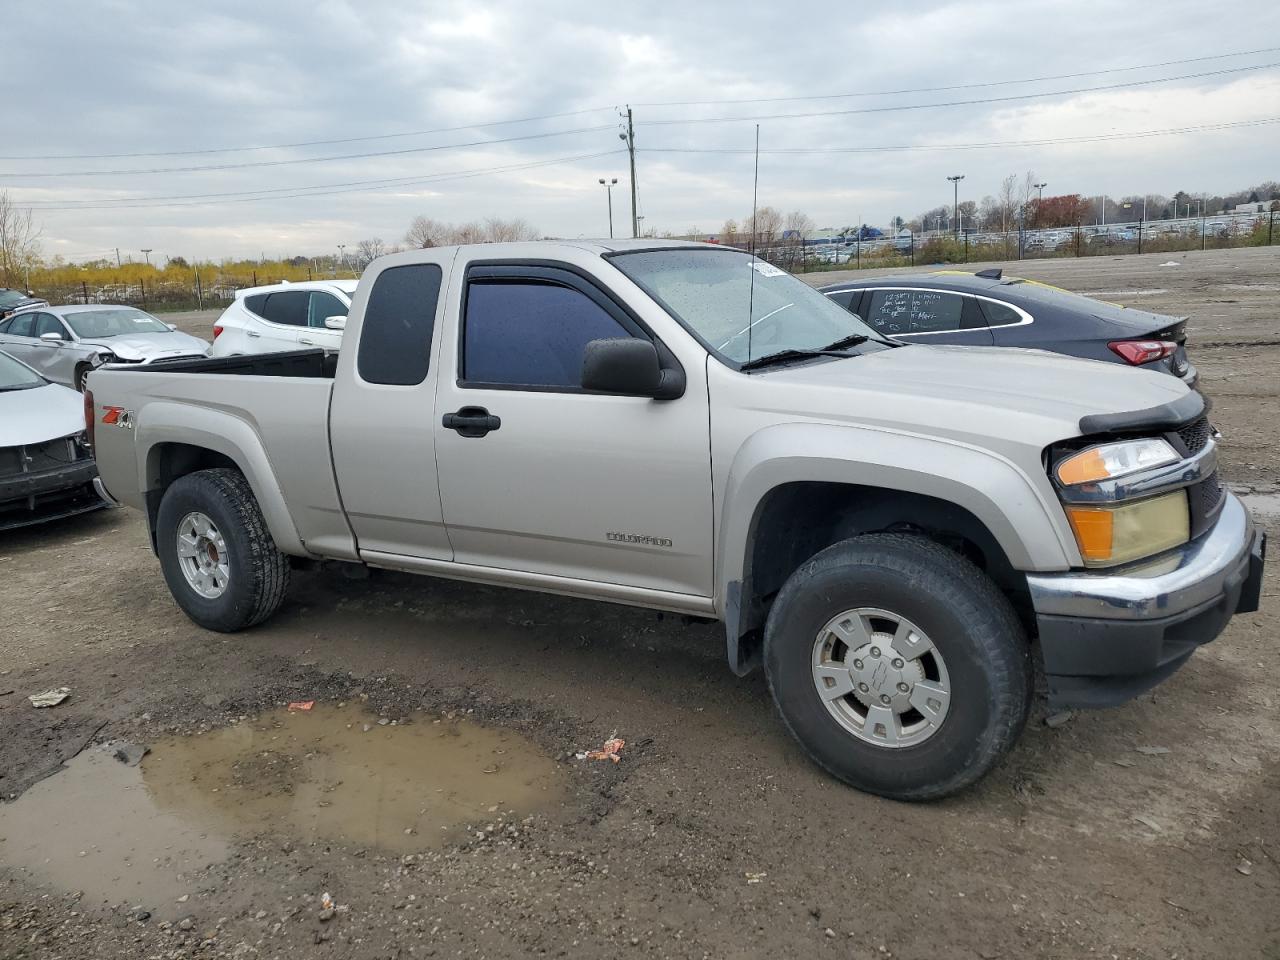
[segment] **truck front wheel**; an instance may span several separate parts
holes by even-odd
[[[900,800],[928,800],[955,793],[984,776],[1014,743],[1026,722],[1033,690],[1029,645],[1013,609],[992,581],[962,555],[922,537],[903,534],[871,534],[837,543],[813,557],[792,574],[776,598],[765,629],[765,663],[771,692],[788,728],[815,761],[839,779],[859,789]]]
[[[289,559],[276,548],[252,490],[243,475],[233,469],[219,468],[198,471],[178,478],[165,491],[157,514],[156,537],[161,568],[171,593],[184,612],[201,627],[222,632],[233,632],[261,623],[275,612],[283,600],[289,580]]]

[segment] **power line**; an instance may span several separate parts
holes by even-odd
[[[641,107],[656,107],[789,102],[843,99],[859,97],[887,96],[931,92],[940,92],[1051,81],[1126,72],[1275,52],[1279,47],[1267,47],[1253,50],[1166,61],[1140,65],[1074,73],[933,87],[782,97],[672,101],[639,103],[633,105]]]
[[[980,98],[933,103],[844,109],[839,110],[742,116],[693,118],[638,121],[637,125],[651,126],[733,122],[756,122],[762,120],[775,120],[892,112],[1028,100],[1048,97],[1097,92],[1245,72],[1280,66],[1276,61],[1271,63],[1144,80],[1129,81],[1106,85],[986,98]]]
[[[607,106],[560,113],[423,130],[355,137],[245,146],[166,151],[135,152],[95,154],[5,155],[0,155],[0,160],[56,160],[109,159],[179,156],[188,156],[298,148],[406,138],[473,129],[478,129],[578,116],[613,109]]]
[[[357,181],[336,185],[340,189],[319,189],[322,185],[305,188],[294,187],[240,194],[187,195],[195,199],[176,202],[154,202],[163,198],[127,198],[116,201],[48,201],[72,205],[38,207],[39,212],[137,209],[202,206],[211,202],[224,203],[237,203],[325,196],[347,193],[373,191],[463,179],[579,161],[594,160],[621,154],[625,150],[617,149],[610,151],[485,168],[445,172],[431,175],[385,180]]]
[[[19,172],[0,172],[0,178],[22,179],[91,176],[118,176],[211,171],[278,166],[414,154],[471,147],[480,147],[610,130],[614,129],[613,123],[595,126],[486,140],[384,151],[342,155],[256,161],[237,163],[163,168],[23,173]]]
[[[1280,123],[1280,116],[1246,121],[1229,122],[1124,133],[1083,135],[1073,137],[952,144],[924,144],[842,147],[799,147],[762,149],[759,153],[783,155],[880,153],[923,150],[927,151],[976,150],[994,148],[1100,142],[1242,128]],[[751,154],[755,152],[752,148],[693,148],[660,146],[640,149],[645,153],[734,154]]]

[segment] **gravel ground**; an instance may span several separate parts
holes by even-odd
[[[1280,665],[1274,656],[1280,586],[1273,562],[1259,613],[1242,616],[1171,681],[1127,706],[1048,726],[1040,704],[1019,746],[989,778],[965,795],[932,805],[900,805],[844,789],[811,766],[778,723],[760,675],[738,681],[725,668],[719,629],[628,608],[386,573],[352,581],[327,568],[297,574],[284,609],[262,628],[230,637],[198,630],[171,603],[138,514],[118,509],[4,535],[0,547],[0,792],[15,811],[33,785],[56,792],[62,762],[109,739],[158,744],[244,722],[291,701],[365,702],[372,716],[424,723],[460,719],[518,733],[563,771],[564,792],[553,809],[527,816],[481,813],[447,841],[408,854],[278,831],[234,833],[221,861],[172,865],[186,899],[169,903],[100,903],[12,862],[0,828],[0,958],[532,956],[1062,958],[1280,957]],[[1009,264],[1009,271],[1148,309],[1190,315],[1190,348],[1225,438],[1224,474],[1266,509],[1280,488],[1280,323],[1280,248]],[[573,758],[614,734],[628,741],[619,764]],[[59,708],[33,710],[26,696],[65,684],[73,693]],[[214,313],[167,318],[207,337]],[[1259,514],[1275,536],[1280,515]],[[322,911],[326,891],[340,909]]]

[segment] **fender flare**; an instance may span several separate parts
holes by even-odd
[[[739,449],[728,474],[720,524],[721,562],[715,579],[727,620],[741,603],[742,584],[749,575],[750,551],[762,505],[771,490],[792,482],[824,482],[868,486],[934,497],[964,508],[987,528],[1016,570],[1047,572],[1065,570],[1080,563],[1077,549],[1064,520],[1055,518],[1056,502],[1046,477],[1039,484],[1006,458],[990,450],[950,439],[859,426],[813,423],[791,423],[771,425],[748,438]]]
[[[266,524],[277,547],[286,555],[309,556],[300,537],[261,439],[251,425],[241,418],[216,408],[166,402],[162,400],[148,403],[138,419],[136,445],[139,476],[144,477],[144,491],[152,491],[158,478],[157,448],[163,444],[174,443],[206,449],[220,454],[233,461],[245,476],[262,511]]]

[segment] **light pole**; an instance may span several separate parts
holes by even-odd
[[[957,236],[958,234],[958,182],[964,178],[964,175],[953,175],[946,178],[953,183],[953,221],[957,226]]]
[[[1043,189],[1047,184],[1047,182],[1033,183],[1033,186],[1038,192],[1037,205],[1034,226],[1038,228],[1039,222],[1040,211],[1043,199]]]
[[[335,278],[337,277],[338,267],[339,264],[345,266],[345,244],[338,244],[337,248],[339,252],[339,261],[335,265],[334,274]]]
[[[614,238],[614,232],[612,214],[611,190],[613,185],[616,185],[618,181],[616,177],[606,181],[606,178],[599,178],[598,183],[607,187],[606,188],[608,199],[609,231],[610,240]]]
[[[146,259],[147,266],[150,266],[149,254],[153,251],[154,248],[142,248],[140,252],[143,252]]]

